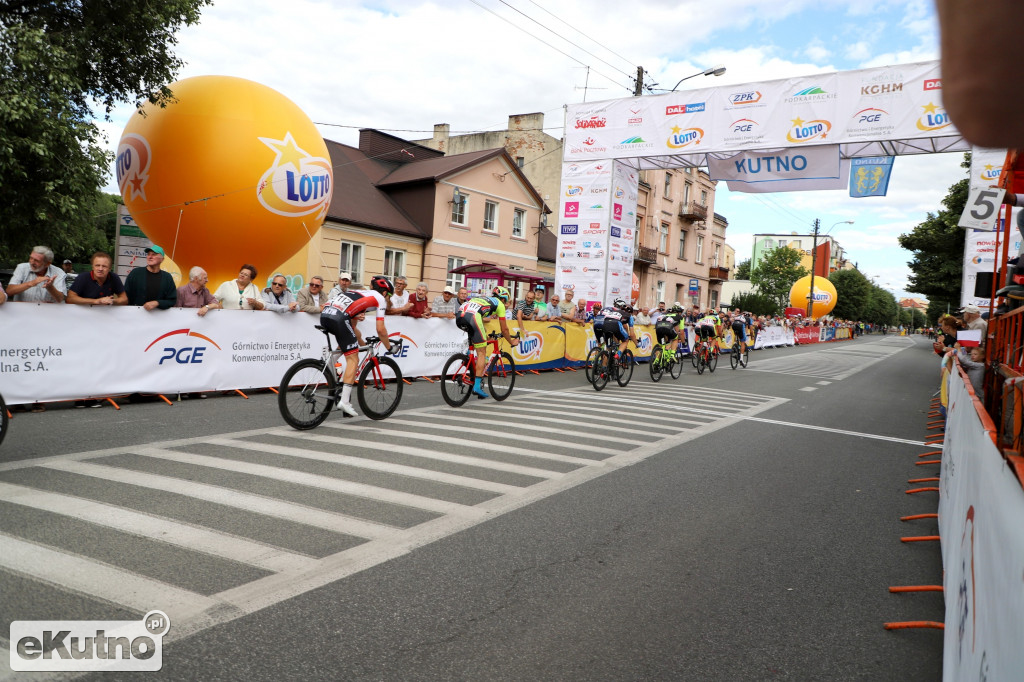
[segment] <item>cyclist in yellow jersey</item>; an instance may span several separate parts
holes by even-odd
[[[721,349],[717,339],[721,333],[721,321],[714,309],[708,309],[700,319],[696,322],[696,330],[701,339],[709,339],[714,338],[714,347],[719,353]]]
[[[511,338],[506,321],[506,306],[510,300],[510,293],[505,286],[495,286],[490,296],[472,297],[460,306],[455,318],[457,327],[467,332],[470,345],[476,349],[476,362],[473,392],[480,398],[489,397],[481,385],[486,366],[487,354],[484,349],[486,345],[483,318],[494,314],[498,319],[502,335],[511,346],[519,345],[519,339]],[[525,328],[521,326],[521,331],[525,334]]]

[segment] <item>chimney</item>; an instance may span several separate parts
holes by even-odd
[[[435,144],[435,148],[441,151],[446,151],[446,148],[450,132],[450,125],[445,123],[446,124],[435,124],[434,129],[433,140]]]

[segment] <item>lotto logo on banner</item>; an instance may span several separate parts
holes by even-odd
[[[646,331],[640,331],[637,335],[637,346],[640,351],[650,351],[654,345],[651,333]]]
[[[579,217],[579,202],[566,202],[565,205],[564,217],[573,217],[571,218]]]
[[[529,331],[524,338],[521,339],[519,345],[512,347],[514,358],[518,361],[540,360],[544,345],[544,339],[543,334],[537,331]]]
[[[814,120],[806,121],[799,118],[791,120],[792,126],[788,131],[785,138],[792,143],[802,144],[815,141],[821,141],[826,139],[832,128],[831,122],[824,120]]]
[[[672,133],[666,142],[666,146],[671,149],[682,149],[691,146],[695,146],[700,144],[704,135],[704,130],[700,128],[691,128],[683,129],[678,126],[674,126],[671,130]]]
[[[570,197],[581,195],[583,191],[583,187],[579,186],[572,185],[568,185],[565,192],[565,196]]]
[[[923,113],[918,119],[916,124],[918,129],[922,131],[933,131],[945,128],[951,125],[951,122],[943,107],[937,105],[929,101],[929,105],[922,105]]]
[[[210,347],[196,343],[195,345],[181,346],[167,345],[163,347],[157,365],[163,365],[167,361],[179,364],[198,364],[203,362],[205,352]],[[187,338],[193,337],[209,343],[218,350],[222,350],[218,344],[205,335],[186,329],[179,329],[164,334],[158,337],[149,344],[143,352],[147,352],[160,342],[174,336],[183,335]]]

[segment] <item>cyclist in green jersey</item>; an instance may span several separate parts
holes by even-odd
[[[470,345],[476,349],[476,362],[473,392],[480,398],[488,397],[481,384],[485,372],[487,357],[484,347],[486,346],[486,337],[483,318],[492,315],[497,317],[502,335],[511,346],[517,346],[520,340],[512,338],[509,332],[506,320],[506,306],[510,300],[510,293],[505,286],[495,286],[490,296],[472,297],[460,306],[455,318],[457,327],[467,332]],[[525,327],[520,323],[521,334],[525,335]]]

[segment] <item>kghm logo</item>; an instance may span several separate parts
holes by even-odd
[[[931,102],[927,105],[922,106],[924,113],[918,120],[916,125],[919,130],[926,131],[932,131],[944,128],[951,124],[948,114],[946,114],[944,108],[938,106]]]
[[[172,359],[179,364],[202,364],[204,354],[208,347],[196,345],[177,348],[170,346],[162,348],[163,354],[157,364],[162,365],[164,361]],[[167,338],[178,335],[198,338],[211,344],[218,350],[222,350],[218,344],[205,335],[186,329],[178,329],[162,335],[149,344],[143,352],[148,352],[154,345]]]
[[[565,195],[570,197],[580,195],[583,191],[583,187],[580,186],[568,185],[566,189]]]
[[[804,143],[816,140],[823,140],[827,138],[831,128],[831,122],[824,120],[814,120],[805,122],[799,118],[792,120],[793,126],[787,133],[787,140],[794,143]]]
[[[260,202],[269,212],[288,217],[293,217],[314,214],[319,218],[326,215],[331,197],[332,170],[329,160],[319,157],[315,157],[298,147],[290,131],[285,133],[284,139],[258,138],[274,152],[275,156],[270,166],[261,178],[257,188],[257,195]]]
[[[152,154],[147,140],[138,134],[130,133],[123,136],[119,144],[116,157],[116,174],[119,190],[123,198],[127,201],[139,198],[146,202],[145,185],[149,178],[149,172],[152,158]]]
[[[671,134],[666,143],[669,148],[676,149],[680,149],[692,145],[699,145],[702,140],[704,133],[703,129],[697,128],[692,128],[682,129],[675,125],[671,130]]]
[[[170,627],[169,617],[163,611],[149,611],[142,620],[124,621],[12,621],[10,625],[10,666],[13,671],[44,672],[65,671],[69,672],[110,671],[159,671],[162,667],[162,639]]]

